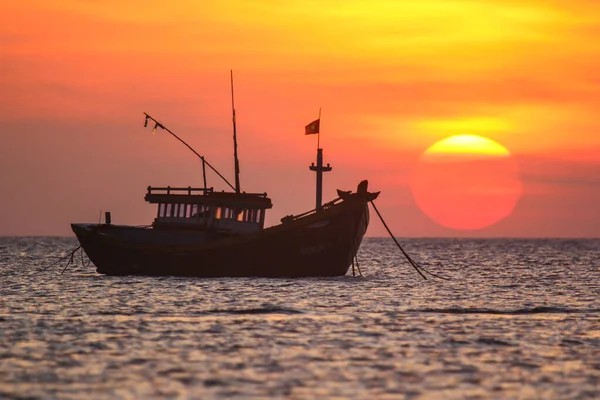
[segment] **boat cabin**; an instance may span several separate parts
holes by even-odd
[[[216,192],[211,188],[196,188],[148,187],[145,199],[149,203],[158,205],[157,215],[153,223],[154,229],[177,229],[214,230],[222,233],[243,234],[256,232],[263,229],[265,218],[265,210],[272,207],[271,201],[266,194],[225,192]]]

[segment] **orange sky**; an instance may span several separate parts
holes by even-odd
[[[319,105],[323,107],[322,140],[326,159],[335,169],[325,176],[324,199],[333,199],[336,188],[353,190],[361,179],[369,178],[372,190],[381,190],[380,209],[398,236],[600,236],[600,119],[597,115],[600,103],[600,2],[551,0],[450,1],[446,0],[391,1],[335,0],[176,1],[100,1],[1,1],[0,50],[0,171],[1,182],[0,235],[70,235],[69,222],[97,221],[100,210],[112,210],[114,223],[146,224],[152,220],[155,211],[142,200],[147,185],[200,185],[201,166],[191,153],[163,133],[154,136],[142,127],[145,110],[190,142],[228,177],[232,177],[229,69],[235,70],[242,190],[268,192],[275,205],[266,222],[274,225],[283,215],[304,211],[314,207],[314,176],[307,170],[315,155],[315,137],[304,137],[303,126],[317,117]],[[435,224],[418,209],[408,186],[419,157],[433,142],[454,134],[477,134],[493,139],[509,149],[519,163],[524,192],[512,215],[491,227],[475,231],[457,231]],[[384,230],[374,218],[368,234],[383,237]],[[224,190],[214,177],[210,183]]]

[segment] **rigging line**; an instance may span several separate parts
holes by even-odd
[[[85,268],[89,267],[91,261],[85,252],[83,248],[81,248],[80,251],[81,260],[82,264],[82,267]],[[88,259],[87,265],[85,264],[84,259],[84,253]]]
[[[356,237],[351,236],[349,239],[350,245],[350,249],[351,261],[353,277],[357,276],[356,275],[355,264],[355,254],[354,250],[356,242]],[[349,226],[349,232],[353,232],[353,221],[354,220],[350,219],[348,220]]]
[[[81,248],[81,245],[79,246],[71,252],[71,255],[68,255],[64,257],[62,257],[57,261],[35,272],[37,273],[42,272],[46,270],[51,267],[56,265],[67,259],[79,249]]]
[[[418,264],[411,258],[410,260],[422,270],[432,276],[440,279],[449,281],[451,280],[450,278],[441,276],[431,272],[419,264]]]
[[[358,270],[360,278],[361,277],[363,277],[363,275],[360,268],[357,256],[357,253],[356,253],[354,258],[355,258],[357,270]]]
[[[62,270],[61,275],[64,273],[73,260],[73,255],[71,255],[71,257],[67,263],[64,269]]]
[[[67,259],[69,257],[68,255],[66,256],[61,258],[57,261],[35,272],[37,273],[42,272],[53,266],[58,264],[63,261]]]
[[[236,188],[217,170],[202,156],[187,143],[182,139],[154,118],[148,114],[144,112],[146,119],[144,126],[147,126],[147,121],[152,120],[155,124],[155,129],[160,128],[165,130],[182,143],[189,149],[197,156],[210,168],[230,187],[234,190],[236,190]]]
[[[420,270],[411,259],[398,242],[387,225],[380,213],[375,205],[373,200],[370,201],[370,202],[377,214],[382,223],[393,240],[415,270],[419,273],[424,280],[427,280],[427,278]]]
[[[410,263],[417,267],[421,270],[432,276],[440,279],[449,281],[451,279],[447,277],[444,277],[440,275],[433,273],[422,266],[415,261],[407,254],[406,255]]]
[[[66,270],[69,266],[74,260],[75,253],[83,246],[80,245],[71,252],[70,258],[65,267],[62,271],[61,274],[62,275]]]
[[[387,226],[384,221],[382,217],[372,201],[371,202],[375,210],[382,221],[382,222],[398,246],[404,254],[411,265],[420,272],[421,270],[434,277],[444,280],[450,281],[451,279],[447,277],[444,277],[440,275],[433,273],[422,266],[415,261],[404,251],[396,240]]]
[[[355,276],[355,265],[360,277],[363,277],[362,273],[360,269],[357,256],[358,250],[358,248],[355,253],[354,250],[356,247],[357,238],[355,237],[352,241],[351,253],[352,257],[352,262],[353,276]]]

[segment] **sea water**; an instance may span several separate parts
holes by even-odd
[[[61,276],[66,261],[42,271],[78,245],[73,238],[0,238],[0,399],[165,398],[198,399],[211,398],[416,398],[420,399],[517,398],[531,399],[600,398],[600,240],[544,240],[398,239],[413,259],[434,273],[451,279],[422,279],[406,261],[391,239],[365,239],[358,255],[361,277],[317,278],[309,279],[205,279],[102,276],[78,257]]]

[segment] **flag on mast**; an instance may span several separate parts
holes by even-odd
[[[320,118],[312,122],[305,127],[305,135],[316,134],[320,133],[319,132],[320,124]]]

